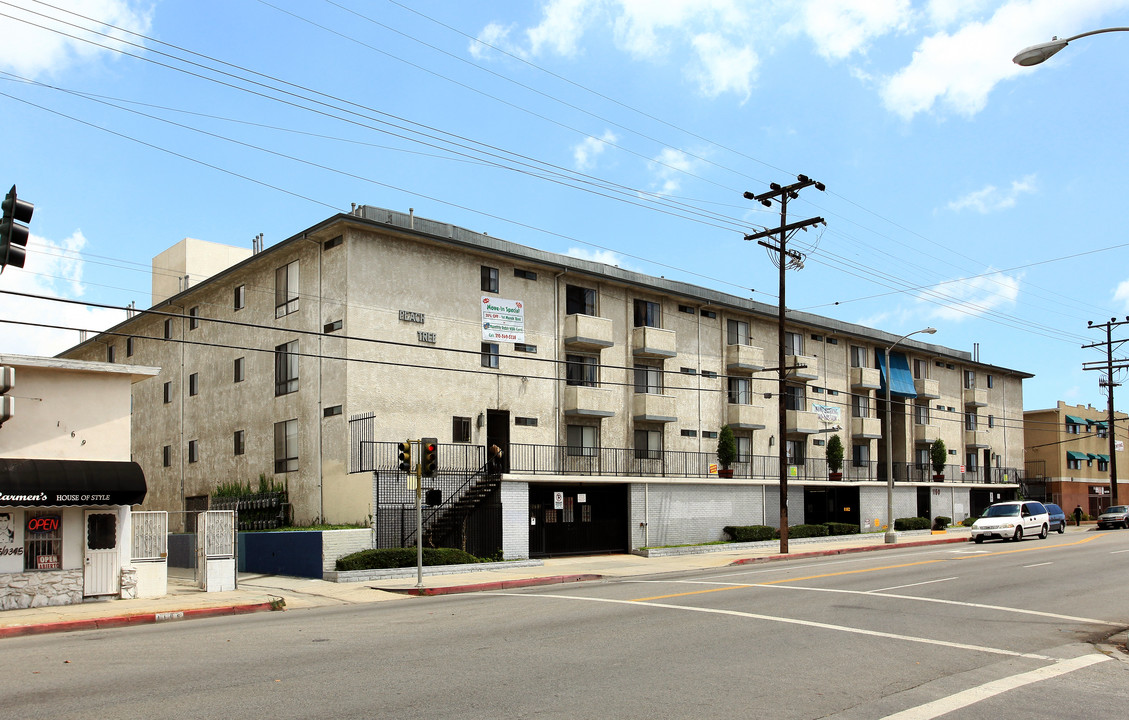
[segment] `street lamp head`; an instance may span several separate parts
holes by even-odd
[[[1013,58],[1013,62],[1021,66],[1031,66],[1039,64],[1045,61],[1066,47],[1068,43],[1055,37],[1052,41],[1038,44],[1028,47],[1022,50]]]
[[[937,332],[936,328],[930,327],[928,327],[918,332],[929,334],[934,334]]]

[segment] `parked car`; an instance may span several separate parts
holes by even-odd
[[[995,538],[1018,541],[1023,539],[1024,535],[1037,535],[1041,538],[1046,538],[1049,533],[1049,515],[1046,507],[1041,502],[1020,500],[996,503],[992,505],[971,526],[971,537],[974,542],[981,543],[987,538]]]
[[[1056,504],[1050,503],[1044,503],[1049,515],[1049,530],[1064,534],[1067,523],[1066,516],[1062,508]]]
[[[1129,506],[1125,505],[1116,505],[1108,508],[1100,514],[1097,520],[1097,525],[1099,529],[1122,527],[1129,529]]]

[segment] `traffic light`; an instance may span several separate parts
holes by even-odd
[[[421,477],[437,477],[438,453],[438,444],[436,438],[423,438],[421,441]]]
[[[403,441],[398,444],[398,459],[399,463],[398,467],[401,472],[411,473],[411,441]]]
[[[26,201],[18,200],[16,187],[14,184],[2,203],[3,216],[0,222],[0,272],[7,264],[22,268],[25,262],[26,250],[29,234],[29,230],[26,223],[30,222],[34,209],[34,205]]]
[[[9,396],[8,393],[15,385],[15,368],[7,366],[0,366],[0,425],[13,417],[15,412],[14,403],[14,397]]]

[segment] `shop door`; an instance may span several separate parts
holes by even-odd
[[[628,552],[627,485],[545,485],[531,485],[529,498],[530,506],[530,534],[529,551],[531,557]]]
[[[117,594],[119,589],[121,561],[118,543],[117,513],[113,512],[99,511],[85,511],[85,554],[84,577],[84,596],[92,596]]]

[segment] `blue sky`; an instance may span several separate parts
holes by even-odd
[[[1053,407],[1056,400],[1105,407],[1097,373],[1080,369],[1103,355],[1080,347],[1105,338],[1086,324],[1129,315],[1129,240],[1121,231],[1129,151],[1126,134],[1129,34],[1114,33],[1079,39],[1041,67],[1019,68],[1010,58],[1026,45],[1125,23],[1129,0],[935,0],[819,0],[775,2],[724,0],[555,0],[498,2],[314,0],[85,0],[4,0],[0,10],[0,127],[4,132],[0,182],[36,204],[27,264],[0,274],[0,288],[108,304],[149,306],[151,257],[186,236],[247,247],[262,232],[268,246],[356,202],[407,211],[546,250],[577,255],[776,303],[776,271],[763,249],[742,236],[777,222],[779,215],[741,197],[805,174],[826,184],[826,193],[809,188],[789,205],[790,220],[823,215],[828,227],[795,236],[789,246],[806,253],[805,268],[788,275],[788,306],[899,334],[935,325],[937,344],[980,353],[981,361],[1036,374],[1025,386],[1025,408]],[[124,313],[1,297],[0,317],[99,329],[123,319]],[[77,334],[3,324],[3,351],[52,355],[77,342]]]

